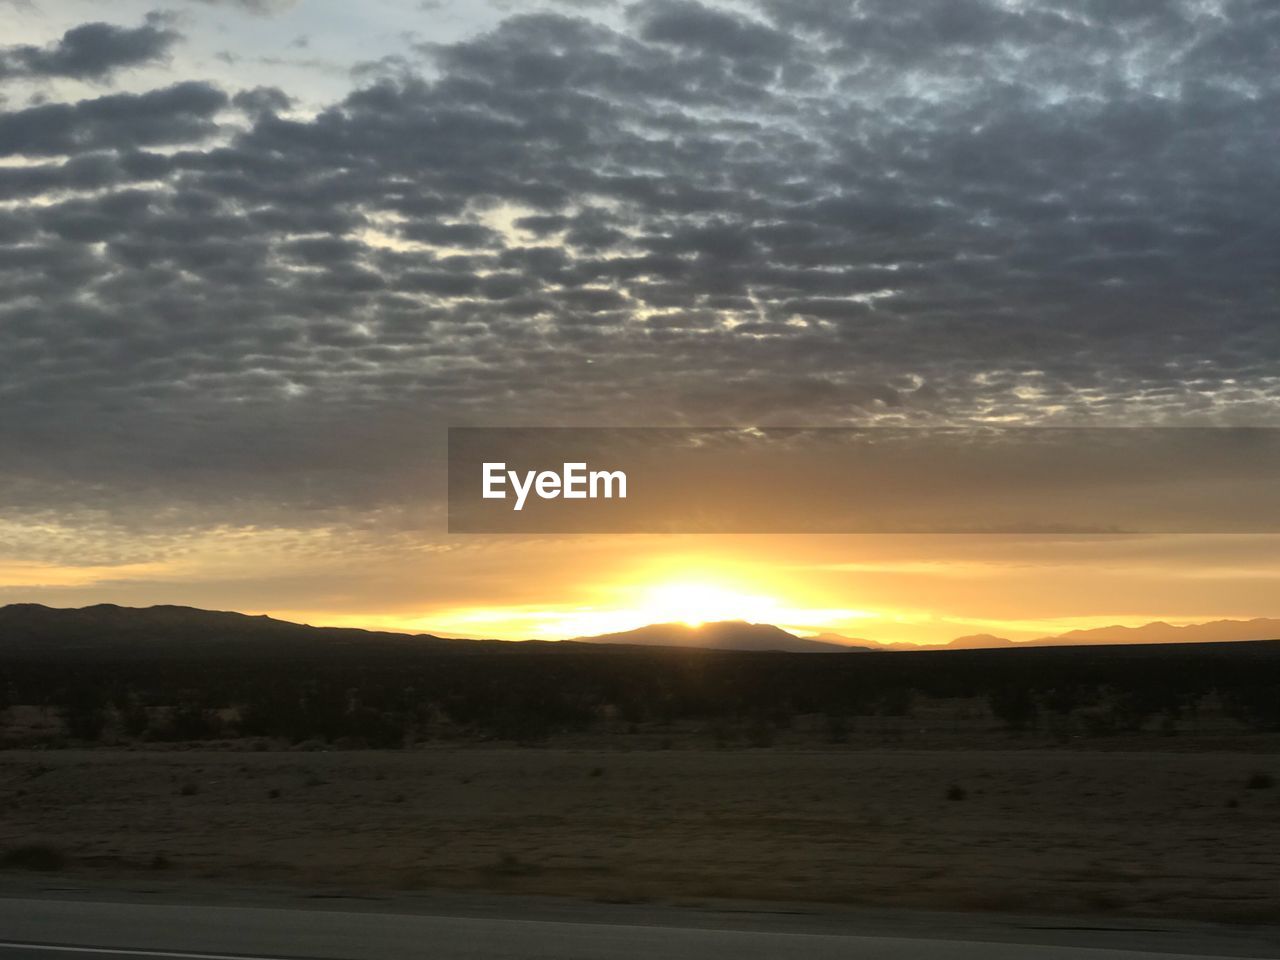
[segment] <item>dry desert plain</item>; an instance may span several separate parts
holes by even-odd
[[[391,751],[17,750],[0,752],[0,850],[8,850],[8,870],[41,866],[85,878],[199,880],[292,885],[322,892],[451,889],[567,895],[620,901],[734,898],[948,909],[1098,913],[1271,923],[1280,918],[1280,791],[1267,771],[1280,772],[1275,754],[1202,750],[790,748],[628,750],[565,746],[527,748],[475,745]]]

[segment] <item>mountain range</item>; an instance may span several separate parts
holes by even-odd
[[[963,636],[942,644],[921,645],[905,643],[881,643],[829,633],[816,635],[815,639],[838,645],[850,644],[880,650],[907,651],[1086,645],[1123,645],[1246,641],[1280,638],[1280,618],[1255,618],[1248,620],[1221,620],[1180,626],[1158,621],[1135,627],[1116,625],[1090,629],[1081,629],[1025,641],[1017,641],[989,634]]]
[[[478,648],[478,641],[451,640],[428,635],[409,635],[356,629],[315,627],[262,616],[168,605],[134,608],[103,604],[79,608],[52,608],[40,604],[22,603],[0,607],[0,654],[76,655],[90,652],[135,658],[162,658],[173,655],[230,656],[251,659],[256,655],[312,657],[353,649],[356,645],[372,653],[404,649],[410,644],[446,651],[466,652]],[[487,641],[482,646],[491,647],[498,641]]]
[[[837,640],[801,637],[774,625],[750,623],[743,621],[720,621],[694,626],[682,623],[653,624],[629,631],[586,637],[574,638],[577,643],[689,647],[709,649],[799,652],[870,652],[874,647],[842,637]]]
[[[1280,638],[1280,619],[1224,620],[1181,626],[1156,621],[1140,627],[1108,626],[1018,642],[988,634],[959,637],[947,643],[927,646],[872,641],[825,632],[808,638],[773,625],[731,620],[694,626],[680,623],[654,624],[623,632],[576,638],[572,641],[514,643],[305,625],[268,617],[167,605],[139,608],[102,604],[81,608],[53,608],[37,604],[12,604],[0,608],[0,654],[45,654],[110,653],[133,657],[162,657],[176,654],[244,657],[285,653],[307,658],[348,651],[357,645],[370,655],[412,648],[459,654],[530,649],[570,651],[580,645],[667,647],[754,651],[871,653],[881,651],[953,650],[1051,646],[1192,643],[1255,640]]]
[[[1027,641],[1017,641],[989,634],[966,635],[942,644],[885,643],[833,633],[820,633],[812,637],[801,636],[771,625],[729,621],[692,627],[684,624],[656,624],[625,632],[577,638],[575,642],[653,646],[706,647],[716,649],[777,650],[795,652],[857,652],[955,650],[1084,645],[1154,644],[1258,640],[1280,638],[1280,619],[1259,618],[1245,621],[1225,620],[1181,626],[1156,621],[1140,627],[1113,626],[1069,632]]]

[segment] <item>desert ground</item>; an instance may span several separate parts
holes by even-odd
[[[86,878],[176,878],[294,885],[324,892],[445,889],[576,896],[609,901],[697,902],[704,897],[908,907],[1158,916],[1270,923],[1280,917],[1280,763],[1272,753],[1173,750],[969,749],[643,749],[471,746],[390,751],[22,750],[0,751],[0,843],[6,870],[45,869]]]

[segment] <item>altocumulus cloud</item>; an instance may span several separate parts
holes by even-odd
[[[135,28],[122,27],[102,22],[87,23],[69,30],[57,41],[46,46],[21,45],[0,47],[0,79],[64,77],[83,80],[100,81],[123,69],[145,65],[164,59],[181,35],[165,25],[162,17],[153,15],[142,25]]]
[[[366,509],[412,496],[405,476],[429,469],[427,435],[447,422],[740,423],[926,423],[978,417],[1030,422],[1268,422],[1278,409],[1280,172],[1274,161],[1280,9],[1266,1],[1041,3],[761,0],[748,14],[680,0],[649,0],[606,26],[574,11],[513,16],[466,42],[431,46],[314,115],[293,113],[288,89],[225,90],[191,77],[161,89],[39,104],[0,114],[0,388],[9,500],[31,510],[56,502],[236,503]],[[154,22],[135,29],[89,24],[44,47],[6,48],[4,70],[97,78],[165,54],[175,37]]]

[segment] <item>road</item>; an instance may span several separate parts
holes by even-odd
[[[902,921],[904,937],[885,933],[886,915],[869,925],[831,917],[732,915],[658,908],[629,909],[578,903],[549,912],[515,908],[516,918],[493,915],[497,907],[439,912],[396,913],[380,910],[192,905],[0,897],[0,960],[274,960],[279,957],[318,960],[647,960],[757,960],[784,958],[865,960],[1180,960],[1225,956],[1280,957],[1273,940],[1224,935],[1220,941],[1199,928],[1194,934],[1161,925],[1149,927],[1027,926],[1021,934],[1005,926],[963,925],[948,932],[945,923]]]

